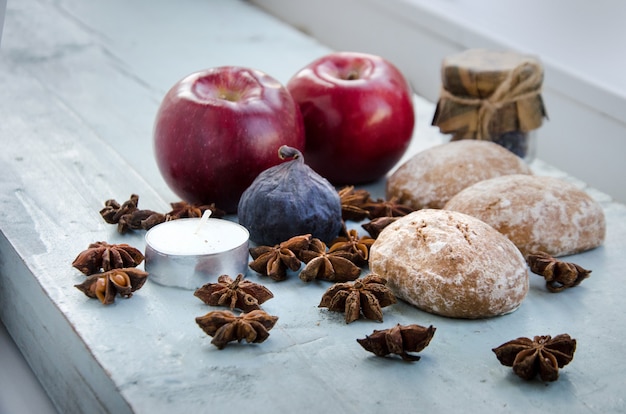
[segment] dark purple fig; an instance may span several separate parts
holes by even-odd
[[[251,240],[260,245],[275,245],[298,235],[309,234],[327,243],[335,238],[342,228],[341,203],[336,189],[324,178],[315,172],[305,163],[301,151],[284,145],[279,148],[278,154],[281,159],[291,159],[268,169],[259,174],[250,186],[245,190],[240,199],[238,207],[238,222],[249,230]]]

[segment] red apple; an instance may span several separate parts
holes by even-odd
[[[178,82],[167,92],[157,113],[154,130],[154,147],[158,166],[166,182],[175,193],[184,200],[193,203],[215,203],[217,207],[231,213],[236,211],[240,196],[259,173],[281,162],[276,155],[279,147],[283,145],[304,149],[304,131],[302,118],[297,105],[285,87],[272,77],[260,71],[241,67],[224,66],[200,71],[189,75]]]
[[[304,119],[306,140],[304,155],[305,160],[314,170],[334,184],[358,184],[370,182],[382,177],[396,164],[405,152],[410,142],[415,122],[415,115],[410,86],[402,74],[392,63],[381,57],[368,54],[349,52],[337,52],[319,58],[302,69],[287,83],[287,87],[299,105]]]

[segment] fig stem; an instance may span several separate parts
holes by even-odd
[[[289,158],[298,159],[303,160],[302,153],[297,149],[286,145],[282,145],[278,150],[278,154],[279,158],[283,160]]]

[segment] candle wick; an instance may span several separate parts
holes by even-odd
[[[194,233],[194,234],[198,234],[203,226],[207,223],[212,212],[210,209],[206,209],[208,210],[205,210],[198,224]]]

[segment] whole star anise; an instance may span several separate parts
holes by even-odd
[[[260,343],[265,341],[269,336],[269,332],[274,326],[278,319],[278,316],[272,316],[261,310],[255,310],[238,316],[229,311],[212,311],[203,316],[196,318],[196,322],[206,334],[213,337],[211,343],[219,349],[223,349],[227,343],[235,341],[240,342],[245,339],[249,343]]]
[[[117,229],[119,233],[124,234],[132,230],[147,230],[158,224],[163,223],[166,219],[165,215],[151,210],[141,210],[138,208],[139,196],[133,193],[128,200],[121,204],[113,199],[105,200],[105,207],[100,210],[100,214],[107,223],[112,224],[117,224]]]
[[[382,322],[383,319],[382,308],[390,305],[396,303],[396,299],[392,292],[386,286],[387,280],[375,274],[370,274],[361,279],[358,279],[353,282],[337,283],[327,289],[322,298],[319,307],[323,307],[327,308],[331,311],[344,312],[346,323],[350,323],[358,319],[362,313],[365,318]]]
[[[157,225],[166,221],[165,215],[151,210],[143,209],[138,209],[130,213],[124,215],[119,219],[117,229],[120,234],[125,234],[133,230],[148,230]]]
[[[118,293],[121,297],[130,298],[134,292],[142,287],[147,279],[148,273],[142,270],[134,268],[120,268],[89,276],[85,281],[74,286],[80,290],[87,296],[91,298],[96,298],[106,305],[113,303]]]
[[[206,210],[211,210],[211,218],[220,218],[224,217],[226,213],[222,210],[216,207],[215,203],[207,204],[194,204],[183,201],[170,203],[172,210],[165,214],[166,220],[173,220],[183,218],[194,218],[201,217]]]
[[[244,274],[239,274],[234,281],[227,275],[222,275],[218,277],[218,282],[205,284],[194,292],[194,295],[207,304],[213,306],[228,306],[231,310],[236,308],[241,309],[244,313],[261,308],[258,306],[273,297],[272,291],[261,285],[244,279]]]
[[[342,211],[342,216],[343,220],[347,220],[360,221],[369,217],[369,212],[364,207],[370,200],[370,193],[366,190],[361,189],[359,190],[355,190],[354,186],[347,186],[337,191],[340,199]]]
[[[105,201],[105,207],[100,210],[100,214],[107,223],[112,224],[117,224],[122,216],[130,213],[137,210],[138,206],[139,196],[133,193],[129,198],[130,199],[120,204],[115,199],[110,199]]]
[[[141,251],[127,244],[109,244],[103,241],[99,241],[94,243],[89,244],[88,248],[79,254],[71,265],[86,275],[90,275],[101,272],[99,270],[107,271],[118,268],[132,267],[136,267],[144,260],[144,256]]]
[[[294,271],[298,270],[302,264],[298,256],[299,252],[308,247],[312,236],[308,234],[293,237],[286,241],[274,246],[261,246],[250,248],[249,250],[253,260],[249,265],[251,269],[276,281],[281,281],[286,279],[287,269]]]
[[[340,251],[347,252],[351,261],[360,266],[366,264],[369,256],[369,250],[375,239],[368,236],[364,236],[360,237],[357,230],[353,229],[349,230],[344,229],[345,236],[338,236],[330,245],[329,252],[332,253]]]
[[[336,282],[343,282],[355,280],[361,274],[361,268],[359,267],[350,260],[350,253],[342,251],[328,252],[326,244],[319,239],[313,238],[307,248],[300,251],[299,256],[306,265],[301,271],[299,275],[300,279],[307,282],[317,279],[326,280]]]
[[[541,336],[535,336],[533,340],[523,337],[518,338],[507,342],[492,350],[502,365],[511,366],[515,374],[524,379],[529,380],[534,378],[538,373],[542,381],[553,381],[557,380],[559,374],[558,370],[572,361],[574,353],[576,349],[576,340],[572,338],[567,334],[560,334],[553,338],[549,335]]]
[[[532,272],[544,277],[546,281],[546,288],[552,292],[559,292],[568,288],[579,285],[583,280],[589,277],[591,270],[588,270],[574,263],[559,260],[543,252],[531,252],[527,257],[527,262]]]
[[[382,231],[386,227],[400,218],[401,217],[379,217],[361,225],[362,228],[366,230],[372,238],[376,239]]]
[[[419,352],[428,346],[435,332],[436,328],[431,325],[427,328],[416,324],[408,325],[403,325],[397,324],[395,327],[384,330],[374,330],[372,334],[362,339],[357,339],[357,342],[366,350],[373,353],[378,356],[383,357],[392,354],[399,355],[404,361],[417,361],[421,356],[409,354],[408,352]]]
[[[414,209],[406,205],[398,203],[398,197],[393,197],[388,200],[380,199],[366,203],[363,207],[365,209],[369,212],[369,217],[373,219],[380,217],[400,217],[408,214],[414,211]]]

